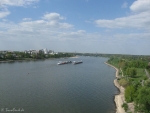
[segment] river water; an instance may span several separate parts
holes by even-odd
[[[78,58],[58,59],[52,59],[33,61],[20,61],[22,62],[16,61],[17,62],[0,63],[0,113],[10,112],[23,113],[115,113],[115,108],[114,97],[118,92],[117,88],[114,86],[113,82],[115,78],[115,69],[103,63],[108,60],[107,58],[95,57],[84,57],[82,56]],[[60,61],[67,61],[77,61],[82,60],[83,62],[82,64],[72,65],[74,64],[58,65],[56,64]]]

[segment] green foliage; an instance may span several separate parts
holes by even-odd
[[[124,87],[127,87],[129,83],[125,78],[123,78],[119,80],[119,84]]]
[[[150,87],[150,79],[149,79],[145,81],[145,86]]]
[[[52,54],[46,54],[46,55],[42,52],[33,53],[31,54],[32,53],[18,52],[7,52],[3,54],[1,52],[0,55],[0,60],[17,60],[32,59],[37,59],[52,58],[57,58],[66,57],[70,57],[75,56],[71,53],[66,53]]]
[[[145,71],[145,67],[150,73],[150,58],[148,55],[147,57],[141,56],[126,56],[128,55],[119,56],[119,55],[116,57],[113,56],[113,57],[109,59],[109,63],[110,63],[115,66],[122,69],[124,76],[119,80],[119,84],[126,88],[125,91],[125,98],[126,102],[130,102],[134,101],[135,105],[135,111],[138,112],[146,113],[150,113],[150,81],[146,75]],[[126,104],[123,104],[123,106],[126,110]]]
[[[132,102],[134,98],[135,94],[135,90],[134,86],[131,85],[129,86],[125,89],[125,98],[126,102]]]
[[[128,68],[126,69],[126,73],[125,74],[131,77],[135,77],[137,73],[136,69],[133,67],[132,68]]]
[[[123,107],[126,112],[128,110],[128,106],[127,103],[123,103],[122,107]]]
[[[145,76],[144,75],[143,80],[147,80],[148,78],[149,77]]]
[[[135,109],[136,111],[146,113],[150,113],[150,87],[141,87],[138,91],[138,92],[137,96],[135,100],[136,104]]]

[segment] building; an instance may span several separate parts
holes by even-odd
[[[44,50],[44,54],[48,54],[48,51],[46,47]]]

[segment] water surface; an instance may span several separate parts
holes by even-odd
[[[6,113],[6,108],[9,109],[20,109],[18,108],[25,110],[21,112],[28,113],[115,113],[114,95],[118,93],[117,88],[113,85],[113,81],[115,78],[115,70],[103,63],[108,60],[107,58],[93,57],[78,57],[80,58],[57,59],[53,59],[33,61],[28,61],[5,63],[0,63],[0,108],[2,113]],[[69,60],[74,61],[83,60],[82,64],[75,65],[71,64],[63,65],[56,65],[60,61],[64,61]]]

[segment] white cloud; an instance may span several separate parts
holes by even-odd
[[[61,14],[55,13],[49,13],[45,14],[42,18],[48,20],[58,21],[61,20],[66,19],[63,17],[59,15]]]
[[[122,8],[127,8],[128,7],[128,3],[126,2],[124,2],[122,6]]]
[[[150,0],[138,0],[134,2],[130,7],[131,11],[135,12],[137,13],[131,13],[130,15],[123,17],[117,18],[112,20],[108,20],[104,19],[95,20],[95,24],[99,27],[114,28],[128,28],[143,29],[150,30],[150,15],[149,17],[150,13]]]
[[[4,10],[2,11],[4,12],[0,12],[0,18],[2,18],[8,16],[10,13],[10,11],[8,11],[9,6],[25,6],[30,5],[34,3],[40,1],[38,0],[0,0],[0,9]]]
[[[38,0],[0,0],[0,5],[3,6],[20,6],[29,5],[33,3],[40,1]]]
[[[124,17],[113,19],[115,20],[103,20],[99,19],[101,20],[96,20],[95,22],[98,27],[114,28],[129,28],[144,29],[150,29],[150,15],[149,17],[150,13],[148,12],[143,12],[141,13],[132,15]]]
[[[3,18],[9,15],[11,13],[8,11],[2,11],[4,12],[0,12],[0,18]]]
[[[44,15],[43,20],[41,19],[42,20],[29,21],[25,21],[19,24],[21,26],[24,28],[37,30],[42,29],[66,29],[73,28],[73,25],[63,22],[61,22],[59,21],[63,18],[59,15],[61,14],[55,13],[51,13]],[[24,20],[26,20],[25,18]]]
[[[24,18],[21,20],[26,21],[31,21],[33,19],[29,18]]]
[[[67,51],[88,52],[92,52],[117,53],[115,54],[120,53],[128,54],[126,53],[139,54],[143,54],[147,53],[148,54],[147,48],[149,48],[149,43],[150,45],[149,39],[150,33],[145,33],[143,36],[143,33],[138,33],[130,34],[124,35],[126,34],[114,34],[110,36],[106,36],[102,35],[99,33],[89,33],[84,30],[77,30],[77,31],[73,29],[71,30],[65,29],[63,26],[60,30],[60,24],[64,24],[62,22],[58,21],[58,25],[54,26],[50,24],[49,26],[48,24],[49,20],[31,20],[33,21],[22,22],[18,24],[16,23],[4,22],[0,22],[0,29],[4,29],[0,31],[0,48],[6,50],[4,49],[9,49],[11,48],[15,50],[36,49],[40,49],[45,47],[49,49],[51,49],[55,51]],[[139,40],[144,37],[145,40]],[[139,51],[139,49],[143,50],[144,51]],[[136,45],[137,43],[138,41],[138,45]]]
[[[17,32],[20,32],[18,31],[23,32],[21,31],[28,32],[43,32],[44,29],[47,32],[53,31],[66,30],[73,29],[73,25],[72,25],[68,23],[62,22],[59,20],[57,19],[59,18],[54,18],[51,20],[47,20],[43,19],[39,20],[33,20],[30,18],[25,18],[21,20],[23,20],[23,21],[17,24],[9,22],[8,20],[8,22],[2,21],[4,22],[0,22],[0,28],[2,31],[5,30],[9,32],[9,31],[14,32],[18,34]],[[60,15],[59,13],[58,15]]]
[[[136,0],[130,7],[130,9],[134,12],[141,12],[150,11],[150,0]]]

